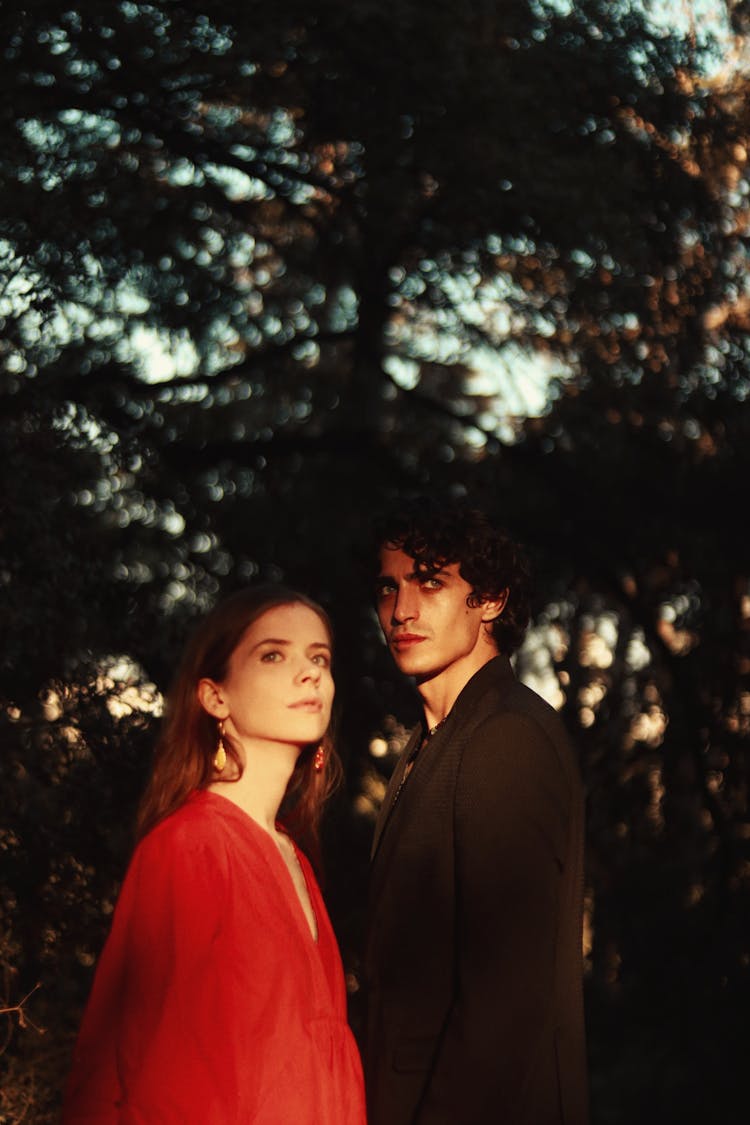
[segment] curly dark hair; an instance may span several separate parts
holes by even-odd
[[[466,603],[473,607],[508,592],[507,602],[501,614],[489,627],[499,652],[509,656],[521,645],[530,618],[531,586],[528,564],[519,546],[481,510],[454,502],[436,503],[430,499],[410,501],[382,515],[376,522],[374,540],[376,558],[382,548],[399,549],[414,560],[418,573],[430,575],[451,564],[458,564],[460,575],[473,587]]]

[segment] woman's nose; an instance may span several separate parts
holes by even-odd
[[[315,683],[319,682],[321,673],[321,666],[311,661],[305,661],[302,666],[300,673],[300,678],[304,681],[309,680]]]

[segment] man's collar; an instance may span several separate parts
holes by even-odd
[[[459,694],[452,709],[453,715],[466,710],[472,710],[478,700],[493,683],[515,678],[509,658],[503,654],[499,654],[488,661],[469,679]]]

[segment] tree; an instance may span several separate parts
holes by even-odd
[[[711,38],[654,24],[640,4],[439,3],[235,5],[163,2],[5,8],[0,145],[4,497],[3,576],[9,644],[3,668],[3,788],[14,797],[3,820],[2,931],[13,1000],[42,977],[51,1028],[74,1019],[129,846],[126,829],[146,765],[158,700],[190,618],[235,584],[284,574],[332,605],[339,640],[349,789],[331,821],[330,882],[348,961],[356,970],[369,819],[412,705],[379,650],[353,556],[374,505],[403,491],[476,488],[532,549],[543,595],[521,666],[530,678],[539,665],[579,744],[590,793],[590,989],[595,1105],[603,1120],[734,1120],[741,988],[746,988],[748,545],[740,517],[747,445],[746,270],[748,110],[742,71],[716,69]],[[672,1035],[693,1027],[689,1070]],[[634,1044],[618,1058],[618,1019]],[[391,750],[378,760],[367,749],[376,734]],[[743,46],[741,5],[732,8],[737,47]]]

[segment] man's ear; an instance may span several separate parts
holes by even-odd
[[[208,714],[220,720],[229,717],[229,708],[220,684],[208,678],[202,678],[197,685],[197,695],[199,701]]]
[[[494,599],[489,599],[482,603],[482,622],[488,623],[493,621],[500,617],[507,603],[510,589],[506,588]]]

